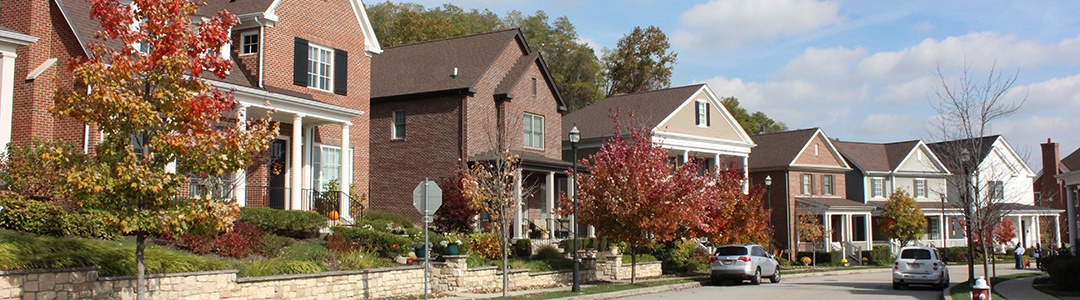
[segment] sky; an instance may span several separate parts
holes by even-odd
[[[552,19],[564,15],[575,25],[580,38],[597,50],[614,47],[618,39],[636,27],[658,26],[668,37],[679,58],[672,77],[672,87],[706,83],[719,97],[735,96],[748,111],[760,111],[794,129],[820,127],[830,137],[846,141],[891,142],[919,139],[932,143],[942,130],[933,126],[941,83],[939,73],[949,82],[955,82],[964,66],[976,82],[986,81],[991,70],[1016,81],[1001,101],[1022,105],[1016,113],[991,124],[991,134],[1000,134],[1027,160],[1034,171],[1041,170],[1041,144],[1049,138],[1060,144],[1062,158],[1080,147],[1080,41],[1080,1],[874,1],[762,0],[662,1],[640,0],[608,1],[568,0],[413,0],[428,7],[449,3],[468,9],[488,9],[501,16],[514,9],[530,15],[541,9]]]

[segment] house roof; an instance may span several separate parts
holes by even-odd
[[[1069,155],[1061,159],[1059,166],[1060,170],[1060,173],[1065,173],[1071,171],[1080,170],[1080,148],[1079,148],[1073,152]]]
[[[220,10],[226,10],[235,15],[241,15],[266,12],[276,0],[233,0],[229,1],[223,0],[212,0],[206,1],[206,5],[197,10],[199,15],[208,16],[216,15]]]
[[[808,197],[806,198],[796,198],[797,203],[798,202],[828,209],[837,209],[842,208],[866,210],[873,210],[877,208],[877,206],[866,204],[848,199],[838,198],[824,198]]]
[[[454,90],[470,91],[475,89],[481,78],[491,67],[497,58],[508,45],[516,41],[526,54],[529,50],[517,28],[474,35],[464,36],[386,48],[382,54],[371,58],[371,98],[378,98]]]
[[[749,168],[753,169],[779,167],[786,167],[791,164],[811,138],[818,132],[819,128],[811,128],[775,133],[765,134],[750,136],[757,145],[749,156]]]
[[[940,142],[928,144],[927,145],[934,153],[937,157],[945,159],[952,158],[959,154],[951,153],[957,149],[961,149],[962,145],[977,145],[981,149],[975,153],[971,153],[975,162],[975,165],[979,165],[991,152],[995,141],[1001,137],[1000,135],[992,135],[979,138],[974,138]],[[954,170],[950,169],[950,172],[959,173],[959,170]],[[949,164],[945,164],[947,168],[954,168]]]
[[[614,126],[610,116],[619,111],[621,126],[644,126],[651,128],[659,124],[682,104],[701,89],[705,84],[697,84],[687,86],[671,88],[653,91],[613,96],[569,114],[563,116],[563,132],[568,132],[576,124],[583,139],[611,136]]]
[[[833,141],[833,145],[846,157],[853,162],[860,168],[865,171],[870,171],[887,172],[896,170],[903,161],[920,142],[917,140],[882,144],[878,143],[850,142]]]

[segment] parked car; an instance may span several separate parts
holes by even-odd
[[[900,255],[896,260],[894,264],[893,275],[893,289],[899,289],[904,288],[911,284],[931,285],[936,289],[944,289],[949,285],[950,281],[949,272],[946,266],[944,258],[937,249],[928,247],[903,247],[900,251]]]
[[[740,281],[747,280],[756,285],[761,283],[762,274],[766,274],[772,283],[779,283],[781,279],[778,261],[760,245],[752,244],[734,244],[719,246],[710,260],[711,280],[717,284],[721,283],[725,280],[732,279]]]

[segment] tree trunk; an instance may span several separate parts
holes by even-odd
[[[507,218],[505,217],[505,213],[500,213],[500,221],[501,225],[500,232],[501,235],[500,240],[503,265],[502,292],[502,297],[507,297],[508,289],[508,280],[509,276],[508,261],[508,247],[509,233],[507,229]]]
[[[987,246],[987,241],[984,236],[982,247],[982,251],[984,255],[983,263],[984,273],[984,277],[986,277],[986,282],[988,286],[992,286],[991,279],[989,275],[991,274],[989,269],[990,265],[988,264],[989,260]]]
[[[137,300],[147,300],[147,293],[145,277],[144,248],[145,250],[145,233],[139,231],[136,236],[136,292]]]
[[[631,256],[632,260],[631,269],[631,284],[635,284],[636,282],[636,247],[632,245],[630,249],[631,249]],[[618,262],[617,261],[616,267],[620,266],[622,261]]]

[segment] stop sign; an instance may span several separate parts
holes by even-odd
[[[413,190],[413,198],[414,206],[422,215],[427,216],[433,215],[441,206],[442,202],[442,190],[435,182],[425,179]]]

